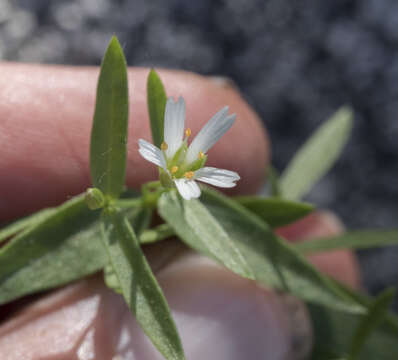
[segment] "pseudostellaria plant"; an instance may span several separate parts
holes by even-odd
[[[276,290],[290,292],[308,304],[314,328],[315,342],[311,360],[346,359],[398,359],[398,318],[387,310],[394,292],[388,290],[374,300],[351,290],[316,270],[305,258],[304,254],[333,250],[337,248],[359,248],[398,244],[398,230],[377,230],[355,231],[325,239],[317,239],[297,245],[289,244],[275,233],[274,229],[298,220],[313,211],[313,206],[299,200],[334,163],[346,142],[352,127],[352,111],[345,106],[320,127],[298,152],[280,176],[272,170],[272,197],[250,196],[228,197],[195,181],[221,187],[233,187],[240,178],[236,172],[206,166],[208,151],[234,123],[235,115],[229,114],[227,105],[214,115],[195,137],[185,127],[185,105],[182,94],[166,94],[160,78],[154,69],[149,72],[147,86],[147,98],[153,144],[143,139],[139,140],[139,153],[159,169],[159,178],[143,185],[140,192],[125,188],[126,155],[129,103],[126,62],[118,40],[113,36],[103,59],[98,82],[95,112],[91,136],[90,161],[92,188],[57,207],[45,209],[12,223],[0,230],[0,242],[4,243],[0,250],[0,304],[5,304],[26,295],[57,287],[99,271],[103,269],[106,285],[121,294],[143,330],[166,360],[185,359],[183,348],[166,300],[141,248],[147,244],[176,237],[189,247],[207,256],[236,274]],[[160,225],[150,226],[155,210],[163,221]]]

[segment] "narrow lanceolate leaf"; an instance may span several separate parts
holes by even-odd
[[[297,250],[306,254],[312,253],[329,251],[339,249],[361,249],[391,245],[398,245],[398,230],[360,230],[358,231],[351,231],[340,235],[313,239],[300,243],[294,244]]]
[[[134,313],[137,320],[146,334],[164,357],[169,360],[177,360],[185,358],[180,340],[168,306],[163,294],[139,245],[138,240],[132,228],[124,215],[116,209],[112,208],[103,212],[103,241],[109,257],[110,262],[124,298],[130,309]]]
[[[271,196],[276,197],[280,197],[281,195],[280,182],[279,178],[280,178],[278,171],[274,167],[270,165],[268,168],[268,179],[270,187],[270,190]]]
[[[155,145],[156,145],[159,149],[163,141],[164,117],[165,109],[167,98],[164,87],[161,80],[156,71],[153,68],[148,75],[147,84],[147,97],[148,109],[152,134],[152,138]]]
[[[26,295],[63,285],[70,282],[84,277],[102,269],[108,261],[101,239],[101,229],[99,212],[87,209],[83,195],[70,200],[59,207],[52,208],[50,213],[39,222],[32,224],[28,226],[0,249],[0,304],[6,303]],[[124,209],[124,213],[136,228],[143,232],[147,225],[146,209],[138,207],[134,208]]]
[[[288,165],[281,177],[280,184],[282,196],[289,199],[296,200],[304,196],[319,179],[330,169],[337,159],[346,143],[352,128],[353,120],[353,113],[349,108],[344,107],[339,110],[314,133],[310,138],[299,150]]]
[[[370,307],[367,314],[359,323],[352,339],[348,354],[348,360],[355,360],[359,359],[359,356],[362,351],[367,340],[371,335],[384,320],[386,315],[393,300],[396,291],[392,289],[388,289],[378,296]]]
[[[352,298],[354,301],[368,309],[374,304],[374,299],[371,297],[360,292],[356,291],[341,283],[334,279],[330,279],[339,289],[342,292],[347,296]],[[385,318],[386,323],[388,326],[391,333],[398,339],[398,318],[394,313],[389,312]],[[367,315],[366,313],[361,315],[362,317]]]
[[[81,195],[71,200],[54,210],[52,214],[39,224],[21,232],[0,250],[0,305],[24,295],[50,288],[57,285],[61,285],[78,278],[95,272],[105,264],[105,258],[102,249],[98,250],[98,243],[81,241],[92,229],[86,227],[98,218],[98,212],[89,211]],[[91,261],[83,256],[89,254]]]
[[[235,201],[212,190],[205,189],[202,194],[201,200],[208,210],[221,225],[235,245],[240,250],[258,282],[269,287],[286,290],[307,301],[348,312],[363,312],[365,308],[340,291],[328,278],[319,272],[302,256],[286,242],[276,236],[263,220],[243,207]]]
[[[163,193],[158,202],[158,210],[160,215],[174,230],[181,240],[194,249],[215,260],[239,275],[247,278],[254,279],[254,275],[241,252],[214,216],[207,210],[205,206],[195,199],[185,200],[179,197],[176,192]]]
[[[294,222],[307,215],[314,210],[313,206],[307,203],[295,202],[276,197],[266,198],[255,196],[241,196],[233,198],[239,203],[265,221],[269,225],[274,228],[283,226]]]
[[[324,360],[342,358],[348,359],[347,354],[350,339],[356,337],[356,333],[369,316],[372,311],[367,314],[349,314],[336,311],[332,309],[310,304],[308,308],[312,319],[314,339],[314,349],[310,360]],[[384,316],[384,322],[373,328],[373,330],[361,346],[362,350],[360,360],[393,360],[398,359],[398,348],[396,345],[398,342],[398,319],[394,313],[386,313]],[[354,294],[352,290],[340,286],[341,291],[346,289],[347,294],[352,296],[360,303],[365,305],[371,309],[375,302],[365,295],[358,293]]]
[[[51,214],[55,211],[51,208],[47,208],[25,217],[21,219],[15,221],[7,225],[0,229],[0,243],[3,242],[16,234],[41,222]]]
[[[92,182],[95,187],[99,189],[109,198],[118,198],[123,189],[125,181],[126,157],[127,132],[128,126],[128,91],[126,62],[120,45],[116,37],[112,37],[102,62],[100,74],[98,81],[96,103],[93,125],[91,134],[90,165]]]

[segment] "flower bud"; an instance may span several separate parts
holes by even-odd
[[[105,203],[105,198],[103,194],[99,189],[95,188],[90,188],[86,190],[85,199],[85,201],[90,210],[95,210],[104,207]]]

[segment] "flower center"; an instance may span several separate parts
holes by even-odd
[[[194,174],[194,171],[187,171],[189,172],[185,172],[184,177],[189,180],[193,178]]]
[[[185,178],[189,180],[194,177],[194,172],[198,170],[204,166],[207,160],[207,155],[202,151],[199,152],[197,160],[191,163],[186,163],[186,155],[188,148],[188,139],[191,135],[191,129],[187,128],[185,131],[185,138],[183,141],[181,146],[176,150],[174,154],[167,154],[166,152],[169,147],[167,143],[163,141],[160,147],[163,152],[166,162],[167,171],[171,179],[176,179]]]

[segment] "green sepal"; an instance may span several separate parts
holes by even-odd
[[[205,165],[207,161],[208,156],[204,154],[204,156],[200,159],[198,159],[190,165],[189,170],[192,171],[196,171],[205,166]]]

